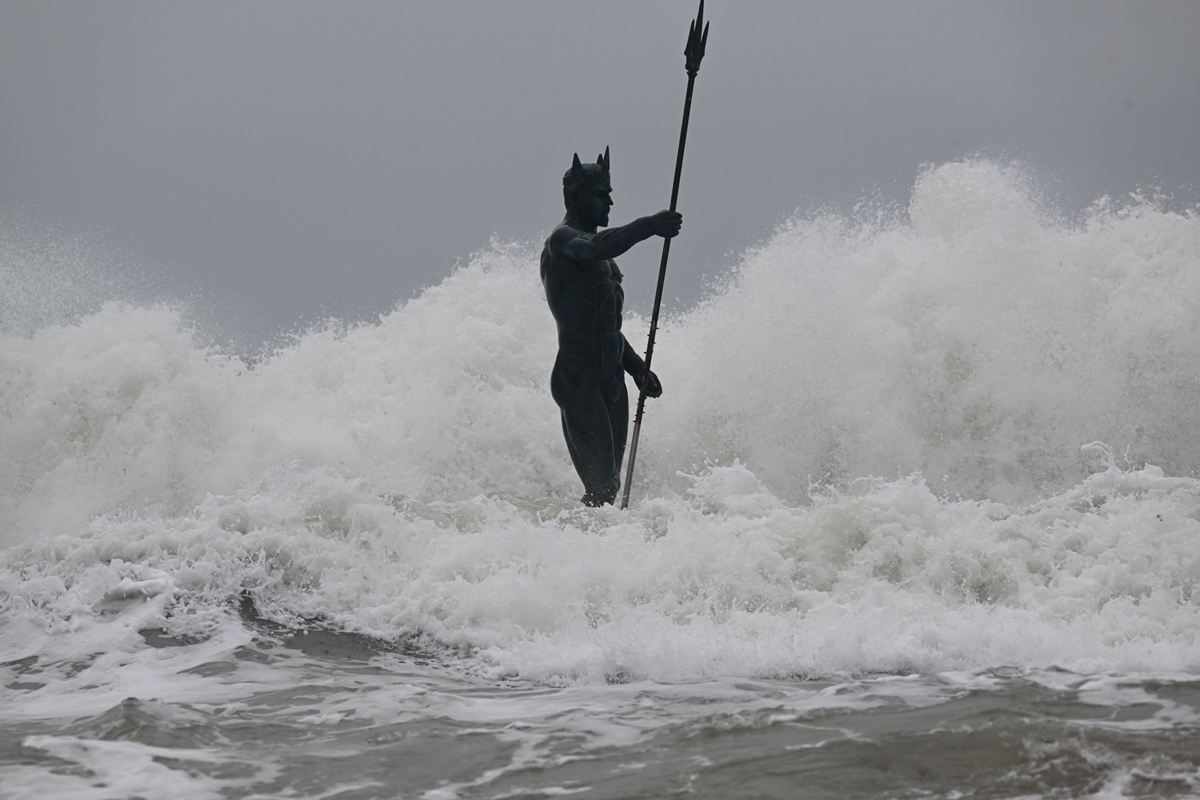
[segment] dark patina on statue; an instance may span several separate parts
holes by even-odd
[[[557,323],[559,349],[551,377],[551,393],[560,410],[562,426],[570,456],[586,490],[581,501],[592,507],[614,502],[620,487],[620,472],[625,450],[629,416],[629,403],[624,374],[631,375],[640,389],[645,374],[647,396],[661,396],[661,383],[621,333],[623,300],[622,275],[613,259],[652,236],[675,237],[680,231],[683,216],[667,209],[619,227],[605,229],[613,202],[608,148],[595,164],[582,164],[577,154],[562,183],[567,215],[546,241],[541,257],[541,277],[550,309]]]

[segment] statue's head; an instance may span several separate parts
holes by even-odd
[[[568,213],[577,217],[578,221],[587,226],[601,227],[608,225],[608,211],[612,204],[611,197],[612,188],[611,184],[609,151],[606,146],[605,153],[599,156],[595,164],[581,164],[578,154],[574,154],[572,167],[563,175],[563,192],[565,205]]]

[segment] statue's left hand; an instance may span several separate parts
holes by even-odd
[[[648,397],[655,398],[661,396],[663,390],[660,382],[656,374],[651,370],[647,377],[645,392]],[[642,382],[640,374],[636,374],[634,377],[639,390],[643,389]]]

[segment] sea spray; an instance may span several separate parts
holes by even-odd
[[[1078,450],[1086,441],[1103,440],[1134,463],[1153,462],[1174,474],[1193,475],[1200,461],[1200,408],[1194,401],[1200,377],[1200,218],[1138,203],[1116,209],[1099,203],[1082,224],[1068,225],[1040,210],[1023,176],[989,162],[966,162],[929,169],[916,182],[907,214],[890,219],[827,216],[790,221],[767,244],[746,254],[725,290],[673,324],[664,337],[662,379],[676,387],[663,398],[646,456],[664,478],[667,465],[651,454],[666,452],[675,463],[742,460],[775,491],[798,503],[812,482],[838,484],[865,476],[894,476],[920,470],[939,493],[1023,502],[1071,486],[1095,467]]]
[[[104,302],[120,299],[127,300],[137,295],[131,273],[114,254],[90,237],[69,234],[54,226],[35,219],[28,213],[6,208],[0,210],[0,335],[28,335],[50,325],[76,322],[86,315],[98,311]]]

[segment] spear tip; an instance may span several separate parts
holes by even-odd
[[[686,69],[689,75],[693,77],[698,73],[700,62],[704,55],[708,31],[708,24],[703,21],[704,0],[700,0],[699,9],[696,19],[690,24],[687,45],[685,49]]]

